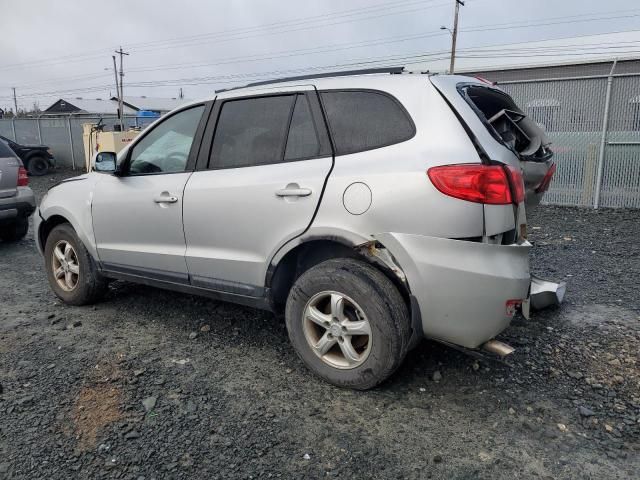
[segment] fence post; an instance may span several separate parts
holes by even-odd
[[[13,139],[17,144],[17,138],[15,126],[15,117],[16,116],[12,117],[12,123],[11,121],[12,127]]]
[[[75,165],[75,159],[74,148],[72,132],[71,127],[70,116],[67,117],[68,129],[69,138],[71,154],[72,165],[72,169],[75,170],[76,166]]]
[[[605,106],[602,127],[602,132],[599,150],[597,169],[596,185],[594,199],[594,209],[599,208],[602,180],[604,167],[604,163],[607,133],[610,110],[610,104],[613,76],[617,63],[617,59],[614,59],[610,73],[607,79],[607,84],[605,100]]]
[[[40,117],[36,117],[36,121],[38,138],[39,144],[42,145],[43,143],[42,138],[40,121]]]

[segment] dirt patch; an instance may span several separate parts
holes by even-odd
[[[92,375],[91,385],[83,387],[77,396],[74,406],[72,416],[74,435],[78,441],[77,450],[86,451],[94,449],[100,432],[106,427],[122,419],[122,412],[120,406],[122,402],[122,392],[115,382],[119,381],[120,375],[116,368],[112,365],[102,366],[96,365],[96,371]]]

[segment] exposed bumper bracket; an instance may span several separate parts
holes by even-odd
[[[531,276],[530,303],[531,309],[540,310],[550,306],[557,306],[562,303],[566,290],[566,282],[561,282],[557,283],[544,280],[535,276]]]

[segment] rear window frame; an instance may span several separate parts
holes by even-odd
[[[456,88],[462,97],[476,114],[482,123],[493,138],[501,144],[518,155],[520,155],[506,143],[494,126],[490,123],[485,115],[470,97],[467,91],[468,88],[481,88],[505,96],[515,107],[519,111],[526,115],[509,94],[497,88],[487,85],[483,85],[471,82],[465,82],[456,84]]]
[[[366,88],[339,88],[335,89],[326,89],[318,90],[318,96],[321,104],[336,157],[370,151],[406,142],[414,138],[417,133],[417,129],[412,117],[402,102],[399,101],[395,96],[388,92],[382,90]],[[411,128],[411,134],[405,138],[398,140],[365,148],[358,149],[351,151],[341,151],[338,146],[335,140],[335,135],[323,98],[323,93],[343,93],[345,92],[370,93],[384,96],[391,100],[399,109],[408,121]]]

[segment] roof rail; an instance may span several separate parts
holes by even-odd
[[[335,77],[370,74],[384,73],[395,74],[401,74],[404,70],[404,66],[400,66],[396,67],[392,67],[374,68],[342,71],[328,72],[281,78],[250,83],[244,86],[230,88],[228,89],[216,90],[216,93],[242,88],[266,85],[291,81],[304,80],[319,78]]]

